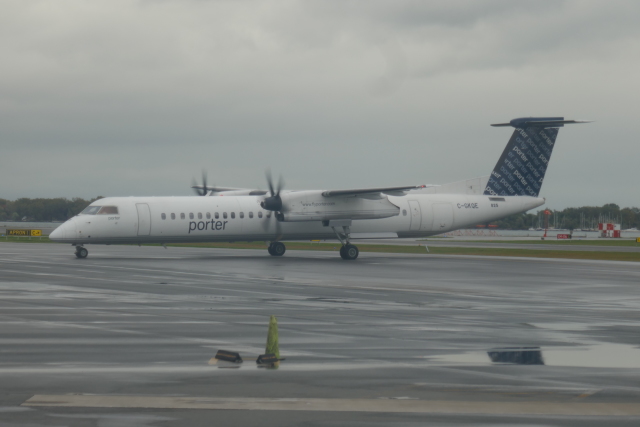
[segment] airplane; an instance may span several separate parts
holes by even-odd
[[[441,185],[423,185],[335,190],[283,190],[282,179],[275,188],[271,175],[267,173],[268,190],[208,187],[204,175],[202,185],[192,185],[200,196],[180,197],[110,197],[96,200],[80,213],[55,229],[49,236],[51,241],[69,243],[76,248],[76,258],[88,257],[87,244],[132,244],[157,243],[266,241],[269,255],[282,256],[287,249],[283,241],[338,239],[341,243],[340,256],[345,260],[356,260],[360,251],[351,239],[427,237],[528,211],[545,203],[539,194],[559,129],[566,124],[589,123],[583,120],[566,120],[562,117],[524,117],[491,126],[515,128],[502,154],[490,175]]]

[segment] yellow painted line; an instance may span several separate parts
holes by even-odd
[[[34,395],[21,406],[115,408],[197,409],[222,410],[258,410],[303,411],[405,413],[476,414],[602,416],[640,416],[640,402],[618,403],[608,402],[594,403],[529,401],[525,402],[477,401],[438,401],[382,399],[332,399],[310,398],[242,398],[142,396],[130,395]]]
[[[578,396],[578,398],[583,399],[591,396],[600,391],[599,389],[595,389],[597,390],[593,390],[587,391]]]

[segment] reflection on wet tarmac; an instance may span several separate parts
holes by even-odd
[[[544,365],[544,361],[539,347],[522,347],[520,348],[510,348],[494,349],[487,352],[488,355],[493,363],[511,364],[530,365]]]
[[[610,368],[640,368],[640,348],[632,345],[607,343],[598,343],[592,345],[547,347],[543,349],[539,347],[511,347],[492,349],[486,352],[479,351],[430,357],[433,362],[473,365],[502,364],[535,365],[575,367]]]

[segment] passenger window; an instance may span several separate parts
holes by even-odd
[[[118,213],[118,208],[115,206],[104,206],[96,213],[99,215],[117,215]]]
[[[263,214],[260,210],[258,213],[258,218],[262,218],[263,216]]]
[[[241,219],[244,218],[244,214],[245,213],[241,212],[240,211],[239,216]]]
[[[215,212],[215,219],[219,219],[219,213],[217,212]]]
[[[226,219],[227,219],[227,214],[225,211],[223,214],[223,218]]]
[[[207,212],[206,214],[206,218],[209,219],[211,218],[211,216],[210,212]]]
[[[198,219],[202,219],[203,218],[202,213],[199,212],[198,215]]]
[[[176,216],[175,217],[175,213],[171,213],[171,219],[174,220],[175,220]]]
[[[164,220],[166,220],[166,214],[164,213],[161,214],[161,219]]]
[[[253,212],[249,212],[249,218],[253,218],[254,217]]]
[[[194,219],[194,214],[193,213],[189,213],[189,217],[190,219]]]
[[[269,211],[268,213],[267,211],[266,217],[269,218],[271,217],[271,211]]]
[[[180,216],[181,219],[185,219],[185,214],[183,213],[181,213]]]
[[[407,216],[407,210],[405,209],[403,209],[403,216]]]
[[[231,212],[231,218],[235,218],[235,212]]]

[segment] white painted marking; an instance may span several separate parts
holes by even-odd
[[[237,398],[201,397],[160,397],[133,395],[35,395],[21,405],[26,406],[71,407],[147,408],[180,409],[238,410],[321,411],[334,412],[411,413],[476,414],[525,415],[617,416],[640,416],[640,406],[635,403],[606,402],[601,403],[528,401],[524,402],[466,401],[431,401],[406,398],[382,399],[332,399],[310,398]]]

